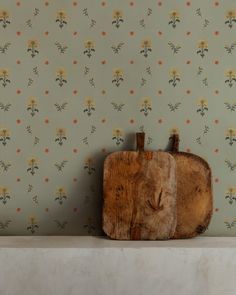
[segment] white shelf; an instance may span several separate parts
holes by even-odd
[[[114,295],[225,295],[236,295],[235,283],[236,273],[236,238],[225,238],[203,237],[186,240],[156,241],[114,241],[100,237],[76,237],[66,236],[62,237],[52,236],[48,237],[44,236],[26,237],[6,236],[8,237],[0,237],[0,295]]]
[[[112,240],[108,238],[104,237],[86,236],[0,236],[0,248],[92,248],[90,249],[98,248],[187,248],[236,248],[236,237],[198,237],[191,239],[174,240],[160,241],[124,241]]]

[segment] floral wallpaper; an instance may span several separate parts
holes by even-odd
[[[151,0],[80,0],[76,1],[64,0],[0,0],[0,235],[101,235],[102,181],[103,162],[106,155],[117,150],[129,150],[135,147],[135,131],[146,131],[146,149],[167,149],[169,136],[177,131],[181,136],[180,150],[193,152],[207,159],[212,168],[214,189],[214,215],[206,235],[236,235],[236,99],[235,95],[236,83],[236,0],[200,0],[196,1],[174,0],[155,1]]]

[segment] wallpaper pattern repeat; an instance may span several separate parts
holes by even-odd
[[[214,1],[210,0],[187,1],[181,0],[146,1],[111,0],[107,1],[91,0],[70,1],[62,0],[0,0],[0,234],[37,235],[49,234],[64,235],[101,234],[102,176],[102,167],[105,156],[110,152],[134,148],[134,132],[146,131],[146,149],[166,149],[171,132],[180,133],[182,151],[191,151],[207,159],[213,169],[214,197],[214,216],[207,235],[236,235],[236,107],[236,6],[235,0]]]

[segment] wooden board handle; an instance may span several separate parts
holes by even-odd
[[[179,150],[179,143],[180,139],[179,138],[179,134],[173,134],[171,137],[172,141],[172,145],[171,150],[173,152],[178,152]]]
[[[145,133],[143,132],[138,132],[140,133],[136,133],[136,145],[137,143],[136,150],[139,151],[144,151],[145,137]]]

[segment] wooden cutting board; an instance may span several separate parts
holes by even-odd
[[[176,134],[172,136],[172,156],[175,158],[176,164],[177,192],[177,224],[174,238],[190,238],[198,235],[204,232],[207,228],[211,219],[213,208],[212,183],[211,180],[211,170],[207,162],[203,159],[195,154],[183,152],[179,152],[179,136]]]
[[[104,197],[103,214],[103,229],[106,234],[113,239],[126,240],[145,240],[168,239],[174,236],[176,225],[176,189],[175,160],[169,153],[158,151],[144,151],[144,133],[137,133],[137,151],[125,151],[112,153],[106,159],[104,165],[104,178],[103,193]]]

